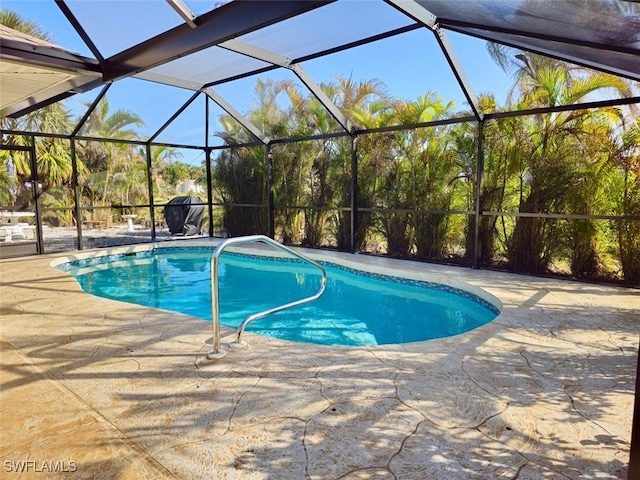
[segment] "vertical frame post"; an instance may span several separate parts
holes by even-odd
[[[207,206],[209,218],[208,234],[209,238],[214,238],[213,197],[212,180],[211,149],[209,146],[209,141],[210,123],[209,119],[210,111],[210,101],[209,96],[205,95],[205,162],[206,177],[207,199]]]
[[[478,147],[477,154],[476,168],[475,201],[474,242],[473,264],[473,268],[476,269],[480,268],[479,261],[480,252],[479,237],[481,214],[481,197],[484,162],[484,126],[485,122],[482,118],[478,123],[477,146]]]
[[[83,250],[82,221],[82,217],[80,195],[80,190],[78,182],[78,174],[76,148],[76,140],[72,137],[70,140],[71,157],[72,167],[72,186],[74,194],[74,215],[76,219],[77,239],[77,246],[78,250]]]
[[[357,253],[357,245],[356,236],[358,229],[358,171],[357,148],[357,135],[351,135],[351,217],[351,253]]]
[[[268,213],[268,237],[273,239],[275,236],[274,199],[273,184],[273,169],[274,171],[273,162],[273,156],[271,144],[269,143],[265,145],[266,151],[267,180],[267,191]]]
[[[31,170],[31,181],[32,195],[34,200],[34,204],[36,223],[37,245],[37,253],[40,254],[44,253],[44,243],[42,229],[42,224],[40,200],[40,196],[36,156],[35,137],[31,135],[31,145],[29,150],[29,154]]]
[[[153,175],[154,169],[152,163],[151,147],[151,143],[149,141],[145,146],[146,153],[147,173],[148,186],[149,204],[150,212],[151,234],[151,238],[152,242],[156,241],[155,216],[154,200],[153,187]]]
[[[212,174],[211,161],[211,148],[207,147],[205,150],[205,168],[206,172],[207,192],[207,206],[209,218],[208,235],[211,239],[214,235],[213,210],[213,198],[212,179],[211,172]]]

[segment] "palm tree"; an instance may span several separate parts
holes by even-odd
[[[519,173],[524,169],[518,146],[526,144],[528,140],[528,134],[522,127],[521,119],[512,117],[486,121],[482,133],[484,141],[482,183],[479,188],[480,210],[496,212],[506,210],[510,192],[518,190],[520,177]],[[504,217],[482,215],[479,220],[478,231],[479,246],[478,259],[480,265],[488,266],[493,264],[498,250],[504,251],[505,246],[496,244],[498,240],[506,238],[508,227]],[[466,123],[455,128],[454,135],[458,160],[467,179],[472,179],[474,186],[478,188],[478,175],[476,171],[476,160],[478,148],[477,139],[477,130],[474,124]],[[465,232],[466,257],[470,259],[474,253],[475,229],[475,218],[468,217]],[[498,108],[496,100],[492,95],[480,95],[479,100],[480,110],[485,113],[495,112]],[[475,201],[469,198],[464,209],[471,209]],[[498,219],[501,219],[500,229],[503,233],[498,235]]]
[[[340,206],[336,197],[336,188],[331,179],[332,172],[337,169],[342,157],[340,156],[343,151],[341,139],[326,138],[294,146],[299,152],[301,166],[298,170],[301,187],[300,194],[300,203],[312,207],[303,211],[304,231],[303,243],[308,246],[320,246],[330,235],[329,224],[333,215],[330,209]],[[298,89],[288,89],[287,93],[292,105],[291,116],[295,120],[290,133],[294,136],[305,136],[326,134],[340,130],[338,124],[326,108],[314,95],[301,95]],[[335,96],[337,90],[335,84],[322,84],[321,89],[330,96]],[[286,145],[290,149],[292,145]]]
[[[165,197],[173,193],[179,181],[187,178],[188,176],[186,165],[178,161],[184,156],[174,148],[166,146],[152,146],[150,151],[151,157],[151,172],[154,189],[154,196]],[[140,148],[139,155],[142,157],[146,156],[146,152]],[[185,176],[179,173],[181,166],[184,166]]]
[[[603,155],[593,154],[599,150],[595,138],[602,138],[597,132],[612,125],[603,120],[617,114],[616,109],[602,109],[598,111],[582,110],[524,117],[517,123],[519,143],[513,146],[520,164],[517,207],[520,212],[533,213],[545,213],[564,212],[568,208],[588,207],[589,192],[597,191],[594,176],[589,180],[585,172],[594,171]],[[631,94],[627,83],[620,78],[605,74],[588,72],[551,59],[530,54],[518,53],[510,59],[517,80],[512,92],[517,97],[516,109],[525,109],[575,104],[599,91],[614,89],[625,95]],[[511,269],[533,273],[546,271],[553,259],[565,245],[557,238],[571,238],[573,273],[577,275],[593,275],[598,262],[595,244],[595,229],[586,222],[574,223],[568,232],[563,233],[562,223],[539,217],[516,217],[511,235],[507,240],[507,257]]]
[[[399,150],[398,146],[404,133],[395,133],[376,133],[360,135],[358,139],[358,162],[359,196],[364,196],[373,207],[384,209],[409,209],[407,176],[409,171],[407,160]],[[403,212],[382,212],[370,216],[375,230],[380,232],[386,242],[386,250],[389,255],[402,257],[408,255],[412,242],[412,235],[410,231],[410,214]],[[352,115],[359,125],[367,129],[374,129],[400,123],[399,115],[405,103],[389,98],[383,98],[369,103],[366,110],[354,111]]]
[[[322,144],[327,141],[304,141],[272,147],[274,196],[276,205],[307,205],[313,207],[318,207],[317,186],[317,161],[323,148]],[[328,113],[315,98],[304,92],[294,82],[285,82],[284,90],[291,105],[285,113],[288,118],[287,130],[290,137],[303,137],[328,131],[325,124],[328,119]],[[320,246],[323,236],[325,211],[313,209],[287,209],[276,212],[275,221],[284,243],[302,243],[309,246]]]
[[[454,194],[462,169],[457,160],[455,153],[455,144],[447,128],[439,127],[430,127],[401,132],[398,150],[406,159],[409,166],[410,182],[403,187],[410,193],[408,201],[413,209],[432,211],[427,213],[416,213],[413,217],[413,233],[417,256],[425,258],[438,258],[445,254],[449,224],[449,216],[434,211],[445,211],[450,209]],[[433,121],[448,118],[454,107],[454,102],[446,102],[435,92],[429,91],[413,102],[406,103],[401,106],[398,113],[401,123],[410,124]]]
[[[305,212],[295,208],[276,208],[285,205],[299,205],[304,201],[303,197],[307,186],[305,181],[308,177],[315,149],[313,144],[309,142],[296,142],[280,145],[276,145],[271,148],[272,161],[272,185],[275,205],[274,220],[276,232],[281,237],[281,241],[286,244],[300,244],[304,242],[305,222]],[[310,98],[301,91],[297,84],[291,81],[281,81],[278,85],[278,94],[285,94],[291,106],[285,110],[284,105],[279,106],[280,111],[276,116],[278,131],[271,130],[273,135],[293,137],[309,135],[313,130],[308,113]]]
[[[1,24],[12,29],[39,39],[50,42],[52,39],[50,35],[38,24],[36,22],[25,19],[15,12],[9,9],[4,8],[0,8],[0,24]]]
[[[366,112],[380,114],[385,111],[382,107],[389,98],[384,83],[377,79],[356,82],[351,78],[338,76],[334,84],[325,87],[325,92],[333,102],[355,125],[359,124],[359,119],[366,118]],[[334,144],[336,148],[333,157],[329,178],[335,189],[334,203],[341,208],[350,204],[351,190],[351,143],[339,138]],[[367,162],[375,157],[374,149],[368,147],[365,140],[358,147],[359,165],[364,173],[358,175],[358,208],[369,208],[374,207],[375,175],[370,174],[375,170],[367,167]],[[337,246],[339,250],[347,250],[351,248],[351,211],[339,210],[335,215]],[[357,230],[355,234],[354,244],[358,250],[363,247],[367,234],[373,223],[373,217],[370,212],[360,212],[358,215]]]
[[[90,173],[87,178],[82,175],[81,180],[85,183],[86,191],[90,198],[90,203],[97,201],[103,203],[109,203],[121,201],[117,196],[113,196],[111,191],[114,172],[124,174],[124,182],[129,184],[138,183],[140,179],[136,176],[128,177],[127,171],[132,172],[146,164],[144,156],[140,156],[131,144],[107,142],[88,141],[80,143],[79,157]],[[134,127],[144,126],[144,122],[136,113],[120,108],[111,114],[109,101],[105,96],[98,104],[81,130],[83,135],[107,139],[134,140],[140,137]]]
[[[263,203],[266,198],[265,163],[264,147],[244,147],[233,147],[220,151],[218,157],[214,160],[213,179],[217,194],[225,204],[252,204]],[[223,226],[228,236],[236,236],[259,233],[264,234],[268,228],[266,216],[261,208],[235,205],[224,205]]]
[[[621,174],[617,176],[615,184],[610,186],[614,200],[616,213],[625,216],[640,216],[640,121],[636,118],[634,122],[628,127],[620,137],[619,143],[612,160],[617,169]],[[631,286],[640,286],[640,220],[625,220],[614,223],[617,234],[618,252],[623,272],[625,283]]]
[[[267,197],[267,161],[264,147],[233,147],[234,144],[251,142],[255,140],[252,135],[229,115],[221,115],[220,120],[223,130],[217,133],[231,148],[222,151],[215,161],[213,173],[217,194],[221,196],[224,203],[247,204],[265,204]],[[279,106],[278,98],[290,84],[286,82],[269,81],[265,82],[259,80],[254,90],[254,104],[247,115],[254,125],[261,129],[263,135],[273,138],[280,138],[287,135],[289,120],[284,110]],[[233,236],[257,233],[265,233],[268,227],[267,220],[264,210],[259,208],[228,205],[224,207],[223,225],[228,235]]]

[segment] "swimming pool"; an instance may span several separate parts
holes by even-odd
[[[360,271],[336,263],[322,262],[327,271],[328,280],[325,294],[313,303],[277,313],[251,323],[246,331],[292,341],[339,346],[368,346],[421,341],[457,335],[472,330],[493,320],[500,310],[492,303],[471,292],[437,283]],[[211,293],[210,262],[214,247],[165,247],[149,250],[76,260],[57,266],[73,275],[85,291],[103,297],[173,311],[211,320]],[[248,315],[313,294],[320,284],[321,276],[316,268],[297,259],[226,252],[220,258],[219,279],[221,325],[236,328]]]

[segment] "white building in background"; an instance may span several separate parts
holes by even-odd
[[[179,182],[176,187],[176,193],[181,194],[196,193],[200,194],[205,192],[204,188],[200,185],[197,184],[194,180],[190,179],[186,179]]]

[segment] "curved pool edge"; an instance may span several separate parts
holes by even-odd
[[[432,264],[419,263],[409,260],[392,259],[395,261],[402,262],[403,269],[396,269],[382,265],[378,265],[376,261],[378,257],[363,255],[355,255],[355,259],[339,257],[333,258],[332,256],[332,261],[348,268],[352,268],[367,273],[378,274],[410,280],[413,280],[438,284],[468,292],[475,295],[494,306],[501,313],[503,309],[503,304],[498,298],[485,290],[463,281],[454,279],[441,273],[428,269]],[[312,258],[326,261],[326,255],[321,255],[315,258],[312,252],[305,252]],[[425,268],[425,270],[415,271],[416,265]],[[342,254],[353,257],[353,254]],[[341,253],[339,252],[326,252],[329,253]],[[463,269],[466,267],[458,267]]]
[[[433,264],[418,263],[410,260],[392,259],[402,264],[402,269],[391,268],[380,263],[388,263],[389,258],[324,250],[319,250],[301,247],[291,247],[314,260],[319,261],[328,261],[343,267],[360,271],[366,273],[383,275],[405,279],[433,283],[461,290],[472,294],[494,306],[498,313],[496,317],[490,323],[496,320],[503,310],[503,304],[500,299],[483,289],[466,282],[436,271]],[[184,248],[215,247],[225,239],[205,239],[191,240],[187,245],[184,240],[170,241],[113,247],[75,252],[69,255],[58,257],[52,260],[50,265],[55,268],[63,264],[83,259],[142,252],[167,248]],[[245,254],[287,258],[287,254],[266,246],[242,246],[241,251]],[[466,267],[456,267],[462,270]],[[417,271],[416,266],[422,267]],[[233,247],[228,250],[233,252]]]

